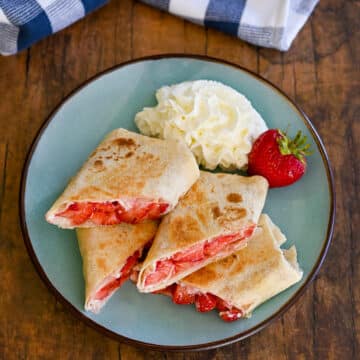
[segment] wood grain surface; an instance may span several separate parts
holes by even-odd
[[[360,299],[359,178],[360,131],[359,112],[359,1],[341,0],[322,0],[290,49],[287,53],[255,47],[219,32],[194,25],[131,0],[113,1],[108,5],[67,29],[37,44],[30,49],[12,57],[0,57],[0,336],[0,359],[172,359],[176,360],[225,359],[359,359],[360,322]],[[136,57],[170,52],[205,54],[236,63],[256,72],[279,86],[305,110],[322,136],[333,166],[336,184],[337,202],[337,215],[335,233],[327,258],[317,278],[301,298],[283,317],[261,332],[241,342],[212,351],[185,353],[172,353],[149,351],[122,344],[106,337],[78,321],[54,297],[39,278],[27,254],[19,227],[18,208],[20,177],[26,154],[33,139],[46,116],[70,91],[87,79],[106,68]]]

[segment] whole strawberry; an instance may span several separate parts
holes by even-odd
[[[289,185],[295,182],[301,178],[305,172],[307,165],[305,155],[310,155],[310,145],[306,144],[307,138],[299,131],[293,140],[289,139],[280,129],[270,129],[263,133],[254,143],[251,151],[248,157],[248,171],[249,175],[261,175],[267,179],[270,187],[280,187]]]

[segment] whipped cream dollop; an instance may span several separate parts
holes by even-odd
[[[213,170],[218,166],[228,170],[245,168],[248,160],[248,155],[256,138],[263,132],[267,130],[266,124],[247,98],[232,88],[219,82],[206,80],[196,80],[163,87],[156,91],[157,107],[146,107],[135,116],[135,122],[141,133],[151,136],[167,139],[175,139],[184,141],[193,153],[198,163],[208,169]]]

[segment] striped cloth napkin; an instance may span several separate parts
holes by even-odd
[[[230,34],[256,45],[275,48],[283,51],[288,50],[293,40],[308,18],[319,0],[142,0],[142,2],[186,19],[192,22],[214,28]],[[103,5],[108,0],[0,0],[0,54],[13,54],[30,46],[37,41],[44,37],[60,30],[81,18],[91,11]]]
[[[5,55],[14,54],[29,47],[34,43],[41,39],[66,27],[85,16],[88,13],[104,4],[109,0],[0,0],[0,54]]]

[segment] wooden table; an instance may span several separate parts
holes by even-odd
[[[113,0],[110,4],[69,28],[45,40],[16,56],[0,58],[0,330],[0,359],[232,359],[354,359],[359,356],[360,266],[359,215],[359,146],[360,130],[359,113],[359,75],[355,66],[359,63],[359,37],[356,42],[359,18],[359,2],[343,0],[322,0],[289,51],[285,53],[255,47],[216,31],[202,28],[130,0],[117,1]],[[188,354],[147,351],[119,343],[102,335],[77,320],[52,295],[38,276],[25,249],[19,225],[18,208],[20,178],[25,156],[34,137],[46,116],[71,90],[100,71],[127,60],[147,55],[171,52],[205,54],[234,62],[260,74],[280,87],[305,110],[322,136],[332,162],[336,182],[337,202],[337,219],[333,242],[324,265],[315,281],[297,303],[280,319],[256,335],[239,343],[216,350]]]

